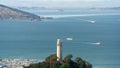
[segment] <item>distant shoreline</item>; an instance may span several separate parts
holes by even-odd
[[[18,58],[13,59],[7,58],[0,58],[0,67],[4,67],[13,68],[23,68],[23,66],[29,66],[29,65],[34,63],[43,62],[37,59],[24,59],[20,58],[16,59]]]

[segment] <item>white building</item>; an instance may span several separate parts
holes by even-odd
[[[57,39],[57,61],[62,61],[62,43],[61,39]]]

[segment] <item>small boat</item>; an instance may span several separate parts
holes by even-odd
[[[90,21],[91,23],[95,23],[95,21]]]
[[[101,43],[100,42],[96,42],[96,45],[100,45]]]
[[[66,40],[74,40],[71,38],[66,38]]]

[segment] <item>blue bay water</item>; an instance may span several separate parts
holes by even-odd
[[[118,15],[114,14],[116,15],[104,15],[88,16],[72,16],[57,18],[53,19],[43,20],[39,22],[28,22],[8,21],[0,21],[0,58],[23,58],[38,59],[42,60],[49,55],[52,54],[56,53],[56,39],[58,38],[62,39],[63,43],[63,56],[68,55],[66,54],[71,54],[75,57],[74,58],[79,56],[93,64],[93,68],[120,68],[120,39],[120,30],[119,32],[120,26],[119,28],[120,22],[120,17],[119,13]],[[92,44],[96,42],[101,42],[101,45],[99,46]],[[72,41],[68,41],[65,39],[69,37],[74,39]],[[95,23],[91,23],[90,21],[95,21]]]

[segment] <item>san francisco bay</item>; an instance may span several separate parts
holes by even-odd
[[[102,12],[102,14],[100,13],[93,14],[94,12],[91,15],[90,13],[85,15],[83,15],[81,11],[81,13],[74,13],[71,15],[69,15],[73,12],[71,12],[68,14],[66,14],[68,11],[67,12],[62,14],[62,12],[60,12],[58,16],[57,14],[53,15],[47,14],[48,16],[52,16],[56,18],[50,19],[44,19],[38,22],[33,22],[13,21],[0,21],[0,58],[22,58],[37,59],[44,60],[44,58],[51,54],[57,53],[56,52],[56,39],[60,38],[63,42],[63,56],[68,55],[66,54],[71,54],[75,57],[79,56],[85,59],[91,63],[93,64],[93,68],[120,68],[120,43],[120,30],[119,32],[120,26],[119,28],[120,22],[120,14],[113,11],[113,13]],[[44,16],[43,12],[40,13],[32,12],[40,15],[43,14],[43,16]],[[65,38],[72,38],[72,40],[68,40]],[[100,45],[95,44],[99,41]]]

